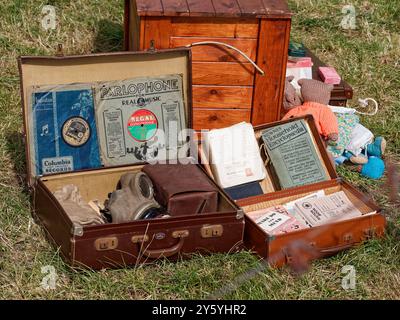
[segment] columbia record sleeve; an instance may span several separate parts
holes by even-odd
[[[96,168],[101,166],[99,147],[97,136],[96,122],[94,112],[94,99],[92,86],[84,84],[73,84],[60,86],[40,86],[31,88],[30,100],[31,112],[29,128],[31,140],[30,149],[33,154],[31,158],[33,162],[34,175],[41,175],[52,174],[84,169]]]
[[[96,113],[101,154],[102,161],[105,166],[110,166],[179,158],[183,157],[188,148],[185,143],[185,135],[183,131],[187,126],[184,99],[182,75],[176,74],[172,75],[140,78],[100,83],[96,88]]]

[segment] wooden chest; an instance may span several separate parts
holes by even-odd
[[[279,120],[284,88],[284,82],[291,22],[291,14],[285,1],[279,0],[126,0],[125,13],[125,46],[127,50],[148,50],[153,42],[156,49],[178,47],[206,41],[221,42],[235,47],[243,52],[265,72],[264,76],[254,68],[252,64],[241,55],[233,50],[220,45],[202,45],[193,47],[193,108],[194,130],[225,127],[241,121],[252,122],[253,126]]]

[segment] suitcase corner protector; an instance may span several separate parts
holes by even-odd
[[[71,229],[71,234],[74,236],[83,236],[83,229],[82,225],[75,223],[73,223],[73,225]]]
[[[237,212],[236,217],[237,220],[240,220],[244,218],[244,211],[243,209],[239,209]]]

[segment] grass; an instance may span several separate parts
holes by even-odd
[[[21,140],[22,120],[18,73],[16,58],[22,54],[54,54],[58,43],[63,43],[65,54],[77,54],[104,51],[114,51],[122,49],[123,0],[59,0],[55,1],[27,0],[3,0],[0,5],[0,245],[0,299],[77,299],[81,298],[100,299],[198,299],[210,297],[223,287],[258,267],[259,260],[247,251],[232,255],[219,254],[208,257],[196,256],[190,260],[171,263],[164,261],[150,266],[97,272],[77,272],[65,265],[54,248],[48,244],[41,229],[31,221],[29,197],[24,187],[25,159]],[[348,1],[330,0],[290,0],[290,6],[295,13],[292,28],[292,37],[303,42],[326,62],[336,67],[341,75],[353,86],[355,97],[372,97],[380,102],[380,111],[375,117],[362,117],[362,122],[377,135],[384,135],[388,141],[388,160],[398,166],[400,155],[400,76],[400,2],[380,0],[352,0],[357,16],[357,30],[343,30],[339,26],[343,16],[340,10]],[[315,262],[309,272],[300,277],[294,277],[288,269],[278,270],[263,268],[233,291],[221,296],[223,298],[246,299],[400,299],[400,208],[389,198],[390,190],[385,179],[378,181],[367,180],[343,167],[338,173],[373,197],[384,210],[389,222],[387,236],[379,241],[372,241],[360,247],[339,254],[334,257]],[[57,10],[58,26],[56,30],[46,31],[41,28],[41,8],[46,4],[54,4]],[[341,288],[341,268],[346,265],[353,265],[357,273],[356,289],[347,291]],[[43,276],[41,268],[47,265],[54,266],[58,276],[56,290],[43,290],[40,286]]]

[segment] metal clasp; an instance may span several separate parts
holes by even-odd
[[[150,46],[148,50],[149,51],[154,52],[156,51],[155,44],[155,40],[153,39],[151,40],[150,41]]]
[[[374,238],[376,233],[376,228],[371,228],[364,230],[364,236],[365,240],[368,240]]]
[[[201,234],[202,238],[206,238],[221,237],[223,233],[223,226],[221,225],[206,225],[201,228]]]
[[[65,56],[64,55],[63,45],[60,42],[57,46],[57,49],[56,56],[61,57]]]
[[[104,238],[100,238],[96,239],[95,243],[95,247],[97,251],[103,251],[116,249],[118,246],[118,238],[116,237],[106,237]]]

